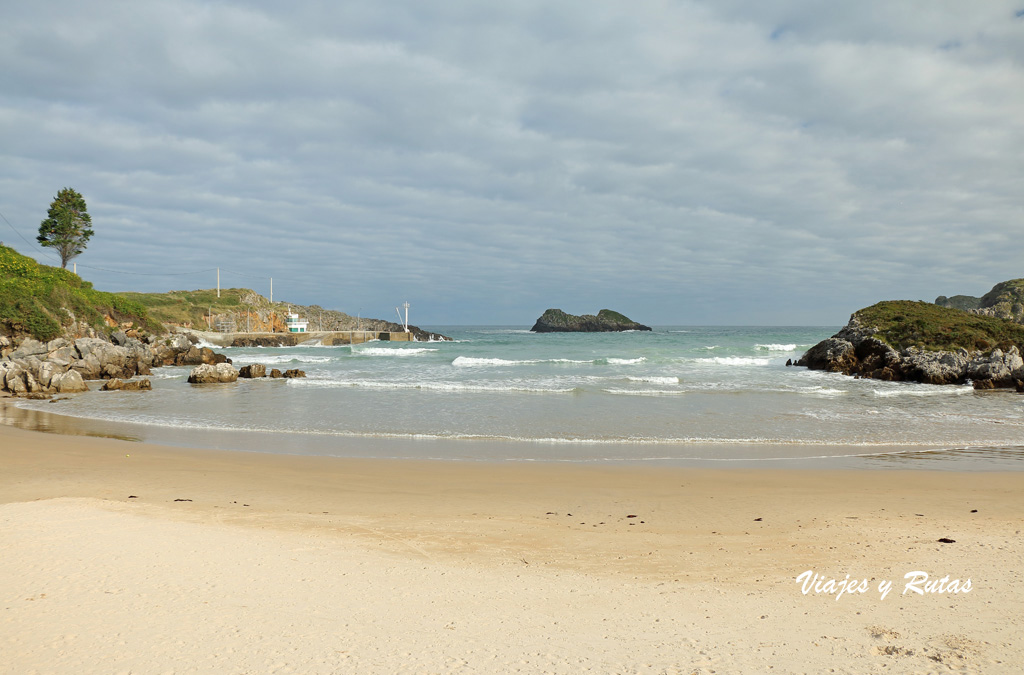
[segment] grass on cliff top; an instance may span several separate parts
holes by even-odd
[[[941,350],[954,351],[964,347],[970,351],[988,351],[997,347],[1005,350],[1014,344],[1024,351],[1024,326],[1007,320],[971,314],[957,309],[942,307],[931,303],[910,301],[884,301],[858,311],[855,315],[864,327],[873,327],[879,329],[875,337],[898,350],[913,346],[927,350]]]
[[[40,264],[8,247],[0,245],[0,333],[16,336],[29,336],[44,342],[58,337],[74,321],[82,321],[100,331],[109,331],[106,316],[119,323],[131,321],[136,328],[159,333],[163,332],[163,326],[152,320],[143,306],[119,295],[95,290],[91,284],[68,270]]]
[[[597,316],[598,318],[618,324],[631,324],[636,323],[622,314],[608,309],[601,309]]]
[[[249,289],[241,288],[221,289],[219,299],[216,289],[210,289],[187,291],[172,291],[165,293],[147,293],[125,292],[120,295],[145,307],[153,318],[164,323],[180,325],[191,325],[205,330],[207,326],[207,317],[211,314],[230,314],[246,309],[245,298],[257,297],[269,306],[267,301]]]

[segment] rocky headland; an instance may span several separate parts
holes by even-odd
[[[976,389],[1024,388],[1024,360],[1020,355],[1024,342],[1024,326],[1013,321],[922,302],[886,301],[855,312],[842,330],[808,350],[794,365],[860,377],[891,381],[908,381],[932,384],[964,384],[970,381]]]
[[[539,333],[562,332],[596,332],[651,331],[650,327],[634,322],[621,314],[607,309],[601,309],[597,315],[583,315],[579,316],[568,314],[561,310],[552,308],[545,311],[537,320],[531,330]]]
[[[1024,324],[1024,279],[1014,279],[997,284],[987,293],[980,297],[964,295],[958,295],[950,297],[942,296],[937,297],[935,301],[936,305],[958,309],[974,314],[1005,319]]]
[[[141,391],[151,389],[150,381],[133,379],[161,366],[197,366],[190,376],[190,383],[233,382],[240,376],[227,357],[205,346],[195,329],[248,331],[234,342],[217,342],[222,346],[293,346],[313,337],[308,333],[289,333],[284,319],[288,312],[300,313],[314,326],[330,331],[360,330],[377,333],[400,332],[404,327],[392,322],[356,317],[318,307],[273,303],[248,289],[180,291],[159,294],[101,292],[69,270],[46,266],[0,243],[0,393],[44,399],[53,395],[89,391],[88,381],[103,380],[102,390]],[[449,340],[449,338],[408,326],[414,340]],[[270,377],[305,377],[301,370],[289,370],[284,373],[274,370]],[[266,372],[249,370],[243,377],[263,377]]]

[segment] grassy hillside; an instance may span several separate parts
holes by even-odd
[[[997,347],[1006,349],[1013,345],[1024,350],[1024,326],[1010,320],[968,313],[960,310],[924,302],[904,301],[884,301],[854,313],[864,327],[874,327],[880,331],[875,336],[898,350],[912,346],[930,350],[945,350],[954,351],[960,348],[987,351]]]
[[[125,292],[118,294],[127,299],[144,306],[151,317],[163,323],[207,329],[209,316],[233,315],[238,312],[245,312],[247,303],[261,306],[269,302],[249,289],[221,289],[219,299],[215,289],[186,291],[172,291],[165,293],[147,293]]]
[[[16,336],[27,335],[43,341],[53,340],[78,321],[101,331],[109,331],[113,325],[129,322],[135,327],[152,332],[162,332],[162,326],[151,319],[143,306],[117,294],[96,291],[93,286],[68,270],[42,265],[8,247],[0,245],[0,333]]]

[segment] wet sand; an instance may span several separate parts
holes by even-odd
[[[11,673],[262,672],[330,673],[403,672],[764,672],[947,672],[1010,673],[1024,660],[1020,607],[1024,602],[1024,473],[776,470],[718,470],[338,459],[175,448],[112,439],[48,434],[0,426],[0,650]],[[822,584],[804,594],[796,577],[808,570],[826,579],[868,579],[866,591],[837,596]],[[905,574],[916,571],[960,581],[957,592],[904,593]],[[883,600],[877,586],[886,580],[893,587]]]

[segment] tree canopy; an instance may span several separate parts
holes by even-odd
[[[91,227],[91,218],[87,211],[86,203],[81,194],[70,188],[62,188],[49,207],[47,218],[41,222],[37,239],[42,246],[55,248],[60,255],[62,268],[66,268],[69,261],[83,252],[88,241],[94,233]]]

